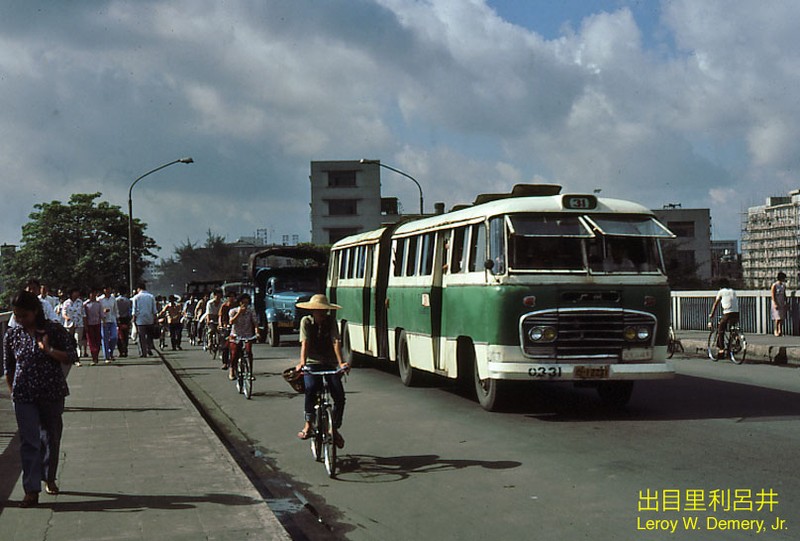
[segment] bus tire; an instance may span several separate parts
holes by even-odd
[[[473,371],[472,369],[475,392],[479,403],[484,410],[492,412],[500,410],[505,401],[508,390],[507,382],[500,380],[488,378],[482,380],[479,376],[477,363],[474,359],[474,348],[472,348],[473,352]]]
[[[278,347],[280,344],[280,330],[278,326],[277,322],[269,322],[267,329],[267,341],[271,347]]]
[[[627,405],[631,397],[634,386],[634,381],[606,381],[599,383],[597,390],[602,402],[607,406],[616,409],[622,409]]]
[[[411,365],[410,360],[406,335],[405,331],[401,331],[398,341],[397,359],[398,369],[401,381],[405,386],[410,387],[414,386],[419,379]]]

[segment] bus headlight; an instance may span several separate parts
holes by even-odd
[[[623,332],[623,336],[626,341],[633,341],[635,340],[637,336],[637,332],[636,328],[632,327],[626,327]]]
[[[647,327],[638,327],[637,330],[637,339],[641,341],[644,341],[650,338],[650,329]]]
[[[534,342],[551,342],[555,340],[557,335],[556,330],[552,327],[545,327],[537,326],[530,329],[528,333],[529,338]]]

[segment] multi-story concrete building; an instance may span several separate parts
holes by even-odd
[[[376,163],[363,163],[348,159],[347,161],[311,161],[311,242],[315,244],[331,244],[349,235],[378,228],[383,224],[396,222],[400,217],[397,212],[397,198],[382,198],[381,189],[380,166]]]
[[[676,239],[663,242],[666,263],[668,271],[677,269],[682,275],[695,276],[697,280],[706,284],[710,283],[712,277],[711,252],[711,218],[709,209],[685,209],[673,204],[667,205],[662,209],[653,210],[657,218],[663,223],[676,235]],[[681,283],[675,283],[679,288]]]
[[[712,240],[711,245],[712,259],[711,257],[712,271],[712,282],[716,282],[722,278],[726,278],[733,284],[741,284],[742,278],[742,267],[741,254],[739,253],[737,240]]]
[[[752,207],[748,209],[742,235],[742,256],[743,278],[746,286],[752,288],[769,288],[779,271],[783,271],[791,278],[800,277],[800,190],[794,190],[786,196],[768,197],[764,205]]]

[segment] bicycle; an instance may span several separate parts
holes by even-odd
[[[335,432],[332,413],[333,405],[327,379],[323,376],[332,375],[338,375],[346,372],[346,369],[339,368],[334,370],[312,371],[307,367],[303,367],[303,372],[321,378],[322,383],[317,393],[314,415],[311,420],[311,449],[312,455],[316,461],[323,461],[327,472],[330,478],[334,478],[336,471],[336,455]]]
[[[747,347],[747,340],[738,323],[729,324],[725,333],[724,342],[724,353],[734,364],[741,364],[745,359]],[[708,355],[711,360],[716,362],[719,358],[717,345],[718,333],[718,324],[713,326],[709,334],[707,346]]]
[[[231,343],[236,345],[234,354],[230,356],[230,361],[235,368],[236,376],[234,380],[236,384],[237,392],[244,395],[248,400],[252,397],[252,393],[254,377],[253,372],[253,357],[251,348],[246,347],[246,343],[251,343],[257,339],[256,335],[247,338],[231,337]]]
[[[205,340],[204,349],[211,355],[212,359],[216,359],[219,348],[220,340],[216,325],[212,324],[206,324]]]
[[[226,326],[220,326],[218,329],[217,336],[218,344],[227,344],[230,333],[230,328]],[[230,352],[228,347],[220,347],[221,352],[220,353],[221,360],[224,367],[228,367],[230,360]]]
[[[681,342],[677,337],[672,324],[669,324],[669,331],[667,349],[667,358],[673,358],[674,353],[678,352],[682,353],[685,351],[683,346]]]

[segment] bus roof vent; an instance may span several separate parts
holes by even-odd
[[[552,196],[560,194],[562,186],[557,184],[518,184],[513,187],[512,192],[512,197]]]
[[[537,197],[558,195],[562,187],[556,184],[518,184],[513,187],[512,192],[508,193],[481,194],[477,196],[473,204],[477,205],[501,199],[521,197]]]

